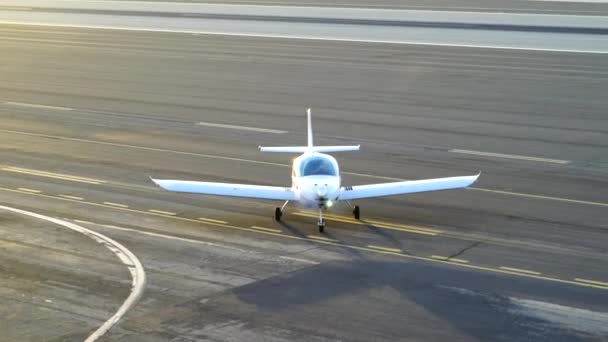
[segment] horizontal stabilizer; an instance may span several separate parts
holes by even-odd
[[[336,152],[353,151],[357,151],[360,149],[360,145],[355,145],[351,146],[313,146],[309,147],[305,146],[297,146],[275,147],[267,147],[259,146],[260,151],[265,152],[290,153],[320,152],[321,153]]]

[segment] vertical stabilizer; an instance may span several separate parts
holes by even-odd
[[[313,143],[313,134],[311,122],[311,110],[309,107],[307,110],[307,133],[308,141],[307,146],[310,150],[314,146]]]
[[[353,151],[357,151],[360,147],[359,145],[345,146],[314,146],[313,141],[313,133],[311,121],[311,110],[309,107],[307,110],[307,146],[291,146],[269,147],[259,146],[260,151],[265,152],[272,152],[295,153],[303,153],[318,152],[323,153],[332,152]]]

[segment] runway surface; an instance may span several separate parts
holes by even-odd
[[[561,0],[556,1],[498,0],[487,1],[473,0],[410,0],[406,1],[400,0],[381,0],[372,2],[360,0],[237,0],[179,0],[183,3],[218,3],[276,5],[282,6],[287,5],[329,7],[383,8],[400,9],[413,9],[436,10],[455,11],[494,12],[572,14],[591,15],[606,15],[608,11],[608,4],[603,0],[571,0],[567,1]],[[168,2],[165,0],[144,0],[148,2]]]
[[[96,2],[64,1],[55,2],[31,0],[6,3],[0,7],[0,24],[12,25],[17,24],[36,25],[40,27],[60,27],[201,34],[271,38],[352,42],[404,44],[565,52],[608,53],[608,24],[605,16],[565,15],[555,15],[532,13],[503,13],[455,11],[378,9],[243,5],[225,4],[194,4],[150,3],[145,7],[139,2],[107,1]]]
[[[215,36],[30,27],[2,25],[0,33],[0,69],[0,137],[0,203],[75,222],[117,240],[141,259],[148,279],[143,299],[103,341],[227,340],[268,341],[579,341],[607,340],[608,284],[606,234],[608,148],[605,89],[608,85],[608,61],[598,55]],[[3,337],[9,341],[82,340],[113,314],[130,292],[129,272],[110,252],[82,236],[3,211],[0,247],[0,294]],[[289,185],[289,155],[257,153],[257,145],[287,145],[305,141],[305,108],[312,107],[317,144],[361,143],[362,152],[338,154],[346,185],[482,173],[479,183],[468,190],[361,201],[363,222],[354,222],[347,207],[336,209],[323,236],[317,233],[314,216],[290,207],[282,224],[272,220],[275,203],[164,193],[149,182],[149,177],[281,185]]]

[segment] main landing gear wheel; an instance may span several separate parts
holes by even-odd
[[[353,214],[355,219],[359,220],[360,218],[360,210],[359,206],[355,206],[353,210]]]
[[[275,210],[275,219],[276,221],[280,221],[281,220],[282,212],[281,208],[277,207]]]
[[[325,221],[323,220],[319,222],[318,225],[319,232],[322,233],[324,232],[325,225]]]

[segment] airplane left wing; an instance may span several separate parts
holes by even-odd
[[[157,180],[151,178],[157,185],[166,190],[176,192],[193,193],[200,194],[250,198],[274,200],[296,200],[294,192],[289,188],[281,187],[225,183],[205,182],[170,180]]]
[[[435,191],[462,188],[467,187],[475,182],[478,178],[480,174],[471,176],[452,177],[420,180],[373,184],[356,186],[342,187],[338,199],[341,200],[350,200],[368,198],[389,196],[423,192]]]

